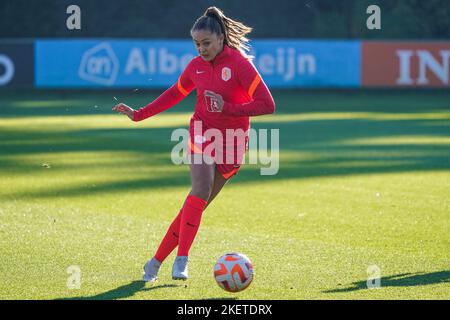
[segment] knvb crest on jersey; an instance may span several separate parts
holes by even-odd
[[[224,67],[222,70],[222,76],[221,74],[222,80],[227,81],[231,79],[231,69],[227,67]]]

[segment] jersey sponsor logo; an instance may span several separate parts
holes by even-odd
[[[196,74],[201,74],[205,72],[205,71],[196,70]]]
[[[231,79],[231,69],[227,67],[224,67],[222,70],[222,80],[227,81]]]

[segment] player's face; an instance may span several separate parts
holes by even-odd
[[[218,35],[205,30],[196,30],[191,33],[195,45],[198,52],[202,59],[206,61],[210,61],[214,59],[216,55],[222,51],[223,47],[223,43],[224,37],[222,33],[222,35]]]

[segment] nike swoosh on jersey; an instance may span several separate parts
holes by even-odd
[[[206,71],[202,71],[196,70],[196,73],[199,74],[203,73]]]

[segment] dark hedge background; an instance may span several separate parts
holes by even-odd
[[[208,6],[215,5],[224,10],[225,14],[254,27],[253,38],[328,38],[367,39],[450,39],[450,0],[260,0],[249,0],[245,1],[231,0],[214,1],[204,0],[185,1],[175,0],[6,0],[0,0],[0,38],[73,37],[115,37],[138,38],[189,38],[189,30],[195,20]],[[81,6],[82,20],[82,30],[70,31],[66,29],[66,9],[71,3]],[[380,5],[382,12],[382,30],[371,31],[366,28],[366,8],[371,4]]]

